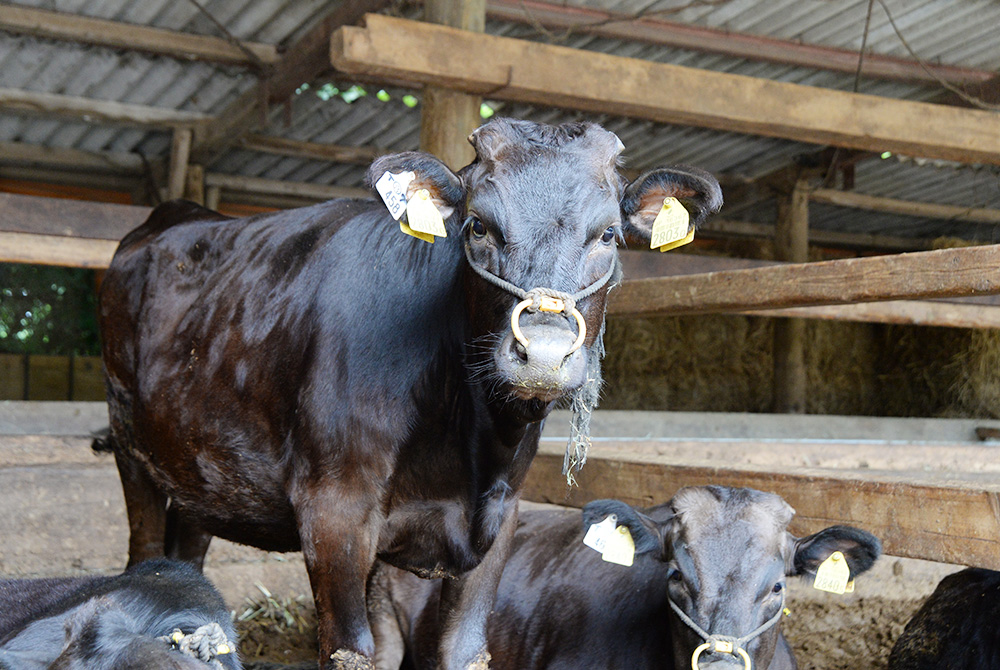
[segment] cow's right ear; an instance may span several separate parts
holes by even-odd
[[[375,184],[386,173],[400,174],[412,171],[415,176],[408,186],[406,196],[409,200],[419,189],[428,189],[432,201],[439,211],[443,219],[447,220],[458,206],[462,203],[465,196],[465,187],[460,177],[451,170],[441,161],[432,155],[422,152],[404,152],[381,156],[372,163],[367,172],[365,182],[370,189],[375,190]]]
[[[617,526],[627,526],[634,542],[636,555],[646,553],[654,552],[659,559],[663,559],[663,533],[659,524],[655,521],[622,501],[608,499],[595,501],[588,504],[583,508],[583,524],[585,533],[592,525],[600,523],[613,514],[616,518]]]

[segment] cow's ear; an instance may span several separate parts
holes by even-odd
[[[788,535],[790,548],[787,574],[800,576],[805,575],[814,576],[819,566],[836,551],[840,551],[846,558],[852,579],[868,570],[881,554],[881,544],[877,537],[866,531],[848,526],[832,526],[807,537],[797,538]]]
[[[721,187],[715,177],[700,169],[688,166],[674,166],[654,170],[644,173],[626,187],[621,202],[624,235],[627,243],[634,246],[649,245],[651,237],[652,225],[667,197],[674,197],[684,205],[690,215],[689,232],[702,224],[709,215],[719,211],[723,203]]]
[[[436,157],[422,152],[405,152],[381,156],[372,163],[366,175],[366,185],[374,191],[376,182],[386,173],[399,174],[409,172],[414,173],[414,178],[408,186],[406,195],[408,199],[420,189],[427,189],[435,205],[445,221],[462,202],[465,196],[465,188],[461,178]]]
[[[662,559],[663,551],[663,532],[661,527],[657,522],[625,503],[617,500],[599,500],[587,504],[583,509],[583,520],[584,532],[588,531],[591,525],[600,523],[611,515],[617,516],[616,526],[627,526],[633,539],[636,554],[655,552],[657,557]]]

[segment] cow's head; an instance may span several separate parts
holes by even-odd
[[[787,576],[815,576],[818,566],[838,550],[845,556],[852,579],[870,568],[882,550],[878,539],[864,530],[836,525],[804,538],[795,538],[785,530],[795,511],[777,495],[754,490],[709,486],[682,488],[668,504],[672,513],[660,522],[617,500],[598,500],[584,507],[584,528],[615,514],[618,526],[628,526],[634,540],[637,553],[662,562],[668,597],[684,615],[670,613],[675,667],[690,667],[693,653],[705,641],[690,622],[709,635],[742,638],[766,625],[766,629],[742,645],[755,670],[768,668],[776,651]],[[744,657],[736,650],[725,654],[706,649],[698,658],[699,668],[745,668]]]
[[[370,185],[385,172],[415,172],[409,193],[425,187],[448,222],[449,240],[455,235],[469,264],[466,297],[473,340],[470,364],[491,388],[508,401],[513,397],[541,407],[582,385],[598,352],[608,291],[619,278],[617,244],[626,240],[649,243],[652,223],[665,197],[673,195],[686,204],[694,227],[723,204],[719,184],[710,174],[685,166],[650,171],[629,184],[618,173],[621,140],[593,123],[570,123],[556,126],[499,118],[477,129],[469,138],[476,151],[476,160],[455,174],[434,157],[417,152],[380,157],[368,172]]]

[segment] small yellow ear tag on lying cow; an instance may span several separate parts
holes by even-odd
[[[845,557],[841,552],[836,551],[821,564],[817,570],[813,586],[816,589],[837,594],[843,594],[847,591],[847,587],[850,580],[850,570]]]
[[[675,197],[666,197],[661,208],[652,225],[650,249],[658,249],[662,252],[687,244],[694,239],[694,230],[689,231],[690,215],[681,202]]]
[[[635,550],[634,542],[627,526],[620,526],[612,533],[607,536],[602,557],[604,561],[626,566],[632,566],[634,558]]]
[[[417,238],[423,241],[433,244],[434,242],[434,236],[416,231],[410,228],[405,221],[401,220],[399,223],[400,230],[406,234]]]
[[[410,229],[419,233],[440,237],[446,237],[447,233],[442,216],[433,202],[427,189],[419,189],[407,200],[406,209],[406,220]]]

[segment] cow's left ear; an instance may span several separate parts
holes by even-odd
[[[840,551],[846,558],[852,579],[870,569],[881,553],[881,544],[877,537],[866,531],[848,526],[832,526],[807,537],[795,538],[788,534],[790,552],[787,574],[799,576],[815,574],[819,566],[836,551]]]
[[[627,243],[633,246],[646,245],[650,243],[652,226],[667,197],[677,198],[690,213],[689,231],[701,225],[709,215],[719,211],[723,203],[721,187],[715,177],[704,170],[684,165],[657,169],[644,173],[625,188],[621,203],[624,236]]]
[[[661,559],[663,554],[663,531],[658,523],[621,500],[596,500],[583,507],[583,524],[585,534],[591,525],[600,523],[611,515],[615,515],[617,526],[627,526],[634,542],[636,555],[653,552]]]
[[[406,196],[409,200],[419,189],[427,189],[430,194],[431,200],[439,211],[443,219],[447,220],[465,197],[465,188],[461,179],[441,161],[432,155],[421,152],[403,152],[379,157],[371,164],[366,175],[365,183],[370,189],[375,190],[375,184],[386,173],[399,174],[409,172],[414,172],[414,178],[408,186]]]

